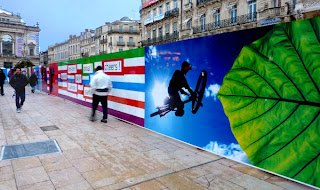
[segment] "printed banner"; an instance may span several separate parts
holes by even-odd
[[[145,127],[158,132],[235,160],[253,165],[296,180],[315,186],[320,187],[320,92],[320,17],[309,20],[303,20],[247,30],[210,36],[172,43],[146,47],[146,106]]]

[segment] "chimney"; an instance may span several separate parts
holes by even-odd
[[[85,29],[85,32],[88,32],[88,29]]]
[[[69,35],[69,39],[72,39],[72,35]]]

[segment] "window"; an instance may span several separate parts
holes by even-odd
[[[278,0],[274,0],[274,7],[280,7],[280,1]]]
[[[156,9],[155,7],[153,10],[153,17],[157,16]]]
[[[119,32],[122,32],[123,30],[123,26],[119,26]]]
[[[152,32],[152,37],[154,42],[155,42],[156,36],[156,29],[154,28]]]
[[[129,43],[132,44],[133,42],[133,37],[129,37]]]
[[[9,55],[13,54],[13,44],[12,37],[9,35],[4,35],[2,38],[2,54],[5,55]]]
[[[187,23],[187,29],[192,29],[192,19],[190,19]]]
[[[237,7],[235,4],[230,10],[230,20],[231,24],[236,24],[237,20]]]
[[[148,31],[148,41],[150,41],[151,37],[151,31]]]
[[[163,12],[163,6],[161,6],[163,5],[159,6],[159,14],[162,14]]]
[[[201,14],[200,20],[201,26],[200,27],[201,31],[203,31],[207,28],[205,28],[206,22],[206,16],[204,13],[202,16]]]
[[[175,37],[177,34],[177,22],[174,22],[173,25],[173,33]]]
[[[148,15],[148,19],[151,19],[151,12],[149,10]]]
[[[174,9],[178,8],[178,1],[176,0],[174,0]]]
[[[34,56],[34,49],[32,48],[28,49],[30,50],[29,54],[30,56]]]
[[[129,28],[129,32],[131,33],[135,32],[133,30],[133,26],[130,26]]]
[[[123,48],[119,48],[119,52],[123,51]]]
[[[218,9],[219,10],[215,10],[214,17],[214,26],[215,28],[220,27],[220,10]]]
[[[166,3],[166,10],[167,12],[170,11],[170,2]]]
[[[162,37],[163,33],[162,35],[162,27],[159,27],[158,32],[159,30],[158,35],[160,37]]]
[[[255,1],[251,1],[247,2],[249,3],[249,15],[248,16],[249,20],[255,20],[256,18],[256,1],[254,0]]]
[[[171,25],[167,24],[165,26],[165,31],[166,35],[169,35],[170,31],[170,26]]]
[[[121,36],[119,36],[119,42],[120,44],[123,43],[123,37]]]
[[[192,0],[188,0],[188,3],[192,3]]]

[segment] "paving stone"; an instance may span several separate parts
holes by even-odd
[[[24,186],[18,187],[18,190],[55,190],[55,189],[52,183],[50,182],[52,181],[42,181],[44,182],[35,183],[30,185],[26,185]]]
[[[81,182],[85,181],[85,180],[79,172],[74,168],[68,168],[64,169],[55,171],[48,172],[48,174],[55,188],[58,188],[75,184],[81,183]]]
[[[32,168],[15,172],[15,176],[17,184],[17,186],[23,186],[32,184],[44,181],[48,181],[49,179],[49,178],[46,172],[43,167],[39,167],[35,168]]]

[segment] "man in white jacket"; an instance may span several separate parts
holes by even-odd
[[[96,72],[93,76],[90,82],[91,91],[93,95],[92,110],[91,121],[95,121],[95,112],[98,106],[99,102],[101,102],[103,110],[103,118],[101,122],[107,123],[108,108],[107,101],[107,95],[111,92],[112,86],[111,78],[103,72],[102,68],[103,67],[99,66],[96,68]]]

